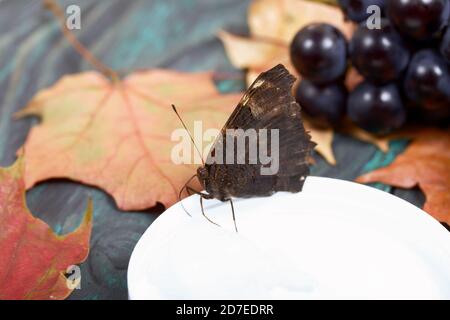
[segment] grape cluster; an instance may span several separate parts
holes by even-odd
[[[348,41],[338,29],[328,24],[320,23],[311,24],[301,29],[292,40],[290,47],[290,54],[293,65],[302,76],[302,80],[296,90],[296,98],[304,110],[319,126],[337,126],[346,115],[363,129],[376,134],[385,134],[404,125],[408,118],[435,124],[448,124],[450,120],[450,26],[450,0],[338,0],[347,18],[358,24],[352,38]],[[364,80],[349,93],[344,82],[350,64],[363,76]],[[369,14],[367,8],[373,5],[378,6],[381,15],[376,26],[368,23]]]

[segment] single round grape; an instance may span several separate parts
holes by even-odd
[[[371,14],[367,12],[367,8],[372,5],[377,5],[381,10],[383,12],[385,5],[385,0],[338,0],[339,4],[347,18],[355,22],[361,22],[367,19]]]
[[[305,114],[311,117],[311,119],[316,125],[323,126],[337,126],[345,114],[347,94],[347,90],[342,83],[335,83],[324,85],[316,85],[309,80],[303,79],[300,83],[296,90],[296,99]]]
[[[440,52],[442,56],[443,56],[447,63],[450,63],[450,28],[447,28],[447,29],[442,39],[440,46]]]
[[[365,23],[360,24],[358,28],[355,32],[349,44],[350,57],[354,66],[366,79],[379,83],[386,83],[398,78],[401,73],[406,69],[409,59],[409,52],[399,34],[396,32],[387,19],[381,19],[380,29],[368,29]]]
[[[367,131],[377,134],[386,134],[395,129],[399,128],[405,123],[407,114],[400,95],[397,85],[393,83],[380,86],[367,81],[363,81],[350,94],[348,98],[347,109],[348,116],[356,124]]]
[[[316,24],[311,24],[303,28],[296,34],[291,43],[290,50],[291,61],[299,73],[313,82],[319,84],[323,84],[331,82],[344,76],[347,66],[347,48],[346,41],[342,33],[338,29],[328,24],[318,23]]]
[[[421,41],[430,39],[438,35],[448,23],[450,12],[450,5],[449,0],[388,0],[386,6],[387,15],[396,28],[404,35],[413,39]]]
[[[425,49],[416,53],[412,58],[404,79],[404,88],[405,94],[410,101],[414,103],[415,108],[414,112],[419,114],[426,121],[440,123],[444,123],[450,119],[450,72],[448,66],[440,55],[435,51],[431,49]]]

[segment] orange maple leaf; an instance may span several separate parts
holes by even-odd
[[[360,176],[356,181],[363,183],[380,182],[403,188],[412,188],[419,185],[427,198],[423,209],[438,220],[450,224],[450,130],[445,131],[434,129],[423,129],[408,135],[414,139],[404,152],[395,159],[394,162],[387,166]]]
[[[90,201],[82,223],[77,230],[69,234],[62,236],[55,235],[50,227],[41,220],[33,217],[26,206],[25,197],[25,184],[23,178],[23,160],[19,159],[12,167],[4,169],[0,167],[0,300],[13,299],[65,299],[72,291],[64,274],[68,267],[83,262],[89,253],[89,242],[92,225],[92,205]]]
[[[177,165],[171,161],[171,150],[176,144],[171,138],[172,131],[182,126],[170,107],[172,103],[177,105],[188,127],[192,129],[195,120],[201,120],[204,129],[213,128],[220,129],[239,100],[240,94],[220,94],[214,84],[210,73],[193,74],[160,70],[153,70],[134,73],[121,80],[112,82],[98,72],[88,72],[64,77],[53,86],[38,93],[19,115],[36,115],[42,118],[42,123],[32,129],[25,143],[27,168],[25,180],[27,189],[40,181],[52,178],[66,178],[102,188],[113,196],[119,208],[125,210],[139,210],[149,208],[160,202],[167,207],[178,201],[178,193],[184,184],[194,173],[198,164]]]

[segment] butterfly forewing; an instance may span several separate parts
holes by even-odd
[[[296,192],[301,191],[305,177],[309,174],[308,158],[314,146],[309,135],[304,129],[301,117],[300,107],[295,101],[291,92],[295,78],[280,64],[268,71],[260,74],[244,95],[221,131],[210,152],[205,167],[208,172],[208,177],[203,183],[206,191],[222,201],[234,197],[268,196],[278,191],[285,191]],[[240,133],[252,130],[258,133],[266,132],[266,134],[258,134],[256,143],[259,152],[260,146],[265,145],[269,156],[277,157],[278,166],[273,165],[273,170],[268,172],[260,169],[270,167],[258,157],[255,160],[250,144],[256,142],[246,138],[244,150],[237,148],[235,141],[231,145],[235,148],[227,148],[227,136],[238,128]],[[223,154],[223,161],[217,161],[217,154],[220,150]],[[236,163],[239,157],[245,159],[244,163]]]

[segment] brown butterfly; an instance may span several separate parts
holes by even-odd
[[[232,197],[246,198],[259,196],[264,197],[269,196],[278,191],[301,192],[306,177],[309,173],[309,157],[315,145],[304,128],[301,116],[301,110],[291,93],[295,79],[283,65],[279,64],[273,68],[260,74],[243,96],[216,139],[203,166],[198,168],[197,174],[192,177],[180,191],[180,197],[185,188],[190,195],[191,192],[200,195],[202,214],[213,223],[205,214],[203,206],[203,199],[216,199],[230,202],[236,230],[237,230]],[[188,186],[189,182],[197,176],[205,192],[199,192]],[[255,150],[261,151],[263,149],[267,150],[265,157],[259,158],[260,152],[255,156]],[[235,143],[240,138],[242,148],[237,148]],[[174,106],[174,111],[183,123]],[[270,159],[273,163],[267,163],[266,159]]]

